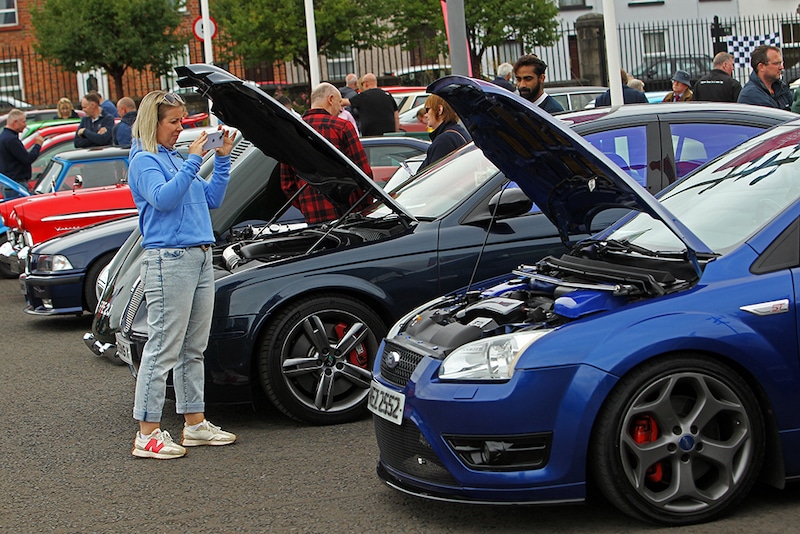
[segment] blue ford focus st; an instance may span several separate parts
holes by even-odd
[[[652,523],[678,525],[709,521],[731,511],[759,478],[779,487],[800,473],[800,354],[798,350],[797,281],[800,276],[800,121],[778,126],[719,157],[654,198],[581,138],[520,98],[480,81],[454,76],[435,81],[428,89],[449,101],[472,133],[476,145],[542,209],[571,251],[522,265],[506,276],[477,283],[434,300],[408,313],[390,329],[376,357],[369,401],[380,451],[378,474],[390,487],[424,497],[470,503],[558,503],[584,500],[590,484],[622,512]],[[598,221],[619,216],[619,220],[586,240]]]

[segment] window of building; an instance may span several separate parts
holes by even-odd
[[[17,4],[16,0],[0,0],[0,26],[17,26],[18,24]]]
[[[571,9],[587,7],[586,6],[585,0],[559,0],[559,9]]]
[[[17,59],[0,60],[0,94],[16,99],[23,100],[21,62]],[[17,103],[12,107],[18,107]]]
[[[665,33],[662,29],[658,31],[650,32],[642,32],[642,38],[644,55],[647,56],[662,55],[666,54],[666,38]]]
[[[327,56],[327,64],[328,78],[334,80],[344,79],[348,73],[355,72],[355,62],[354,62],[352,50],[348,48],[348,50],[336,56]]]

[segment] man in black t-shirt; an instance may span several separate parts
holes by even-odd
[[[342,104],[350,107],[358,114],[360,130],[363,136],[379,136],[385,133],[399,131],[399,114],[396,102],[391,95],[377,86],[377,77],[372,73],[366,73],[362,80],[363,91],[349,99],[343,99]]]

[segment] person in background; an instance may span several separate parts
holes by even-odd
[[[695,83],[693,91],[693,101],[737,102],[740,93],[742,88],[740,82],[732,77],[734,69],[734,59],[732,55],[726,52],[719,52],[714,57],[712,65],[712,71],[708,74],[702,77]]]
[[[95,146],[103,146],[110,145],[112,140],[112,131],[114,124],[114,117],[104,113],[100,105],[100,98],[97,93],[88,93],[81,99],[81,107],[87,116],[82,117],[74,139],[74,144],[76,148],[87,148]]]
[[[339,90],[330,83],[322,82],[311,92],[311,107],[303,116],[303,120],[316,130],[349,158],[371,178],[373,174],[363,147],[353,126],[347,121],[338,117],[342,108],[342,99]],[[342,215],[329,200],[313,186],[307,186],[295,200],[294,204],[303,214],[307,223],[312,224],[335,220]],[[280,167],[280,183],[286,197],[290,198],[306,184],[293,167],[282,163]],[[348,193],[348,200],[351,205],[357,202],[363,194],[359,189]]]
[[[753,70],[748,81],[742,89],[737,100],[740,103],[785,109],[790,109],[792,102],[792,95],[788,86],[781,78],[784,67],[782,54],[779,47],[769,45],[762,45],[755,48],[751,55],[750,63]]]
[[[291,99],[284,94],[276,95],[276,100],[295,115],[300,116],[300,115],[293,107]]]
[[[427,126],[428,125],[427,114],[428,112],[425,106],[421,106],[417,111],[415,115],[416,120],[421,123],[426,125]]]
[[[63,96],[57,103],[56,107],[57,109],[57,114],[53,118],[53,120],[76,118],[80,118],[80,117],[74,108],[71,100]]]
[[[497,69],[497,75],[492,81],[494,84],[513,92],[517,89],[514,86],[510,81],[514,73],[514,66],[506,62],[500,64]]]
[[[629,78],[627,85],[629,87],[642,93],[646,92],[645,91],[645,86],[643,81],[639,79],[635,78]]]
[[[177,94],[154,90],[143,97],[132,132],[134,143],[129,169],[129,186],[138,211],[144,251],[140,274],[146,300],[148,333],[136,379],[133,416],[139,423],[131,455],[146,458],[169,459],[183,457],[188,446],[233,444],[237,436],[223,430],[204,419],[204,351],[208,342],[214,303],[213,245],[215,240],[209,209],[217,208],[222,203],[230,177],[230,153],[233,147],[233,134],[223,129],[223,146],[215,148],[214,167],[210,181],[198,176],[208,134],[204,130],[190,145],[185,160],[174,148],[187,110],[183,101]],[[168,375],[173,374],[176,412],[184,417],[182,445],[176,444],[168,432],[160,428]]]
[[[442,98],[435,94],[427,97],[425,105],[427,112],[427,120],[429,128],[431,129],[430,138],[432,142],[428,147],[425,159],[419,168],[419,172],[455,150],[469,143],[472,139],[469,133],[459,122],[458,116],[449,104]]]
[[[513,68],[518,89],[519,95],[538,106],[544,110],[552,114],[564,111],[564,108],[553,98],[544,91],[545,72],[547,68],[547,64],[533,54],[524,55],[518,59]]]
[[[109,115],[113,118],[119,118],[118,111],[114,103],[109,100],[104,99],[100,93],[96,91],[89,91],[95,93],[99,97],[100,101],[100,105],[103,110],[105,114]]]
[[[41,135],[37,135],[34,141],[34,145],[30,152],[25,149],[19,137],[20,133],[25,129],[27,121],[25,113],[18,109],[13,109],[8,113],[6,124],[0,135],[0,172],[28,190],[28,183],[31,179],[31,164],[39,155],[44,139]],[[3,185],[3,197],[7,199],[16,198],[21,195],[15,190]]]
[[[666,94],[662,102],[685,102],[692,101],[693,97],[693,93],[691,89],[691,80],[688,72],[681,70],[677,70],[672,78],[672,85],[673,91]]]
[[[117,103],[117,109],[121,119],[112,129],[112,144],[127,148],[131,146],[132,132],[132,126],[135,121],[137,115],[136,104],[130,97],[123,97]]]
[[[358,94],[349,99],[343,99],[342,105],[351,107],[353,114],[358,121],[362,135],[367,136],[379,136],[389,132],[395,132],[400,131],[399,114],[396,102],[391,95],[378,87],[377,78],[373,73],[366,73],[362,79],[362,91]]]
[[[339,89],[342,98],[348,99],[353,97],[358,94],[358,77],[353,73],[347,74],[345,79],[346,85]]]
[[[620,77],[622,84],[622,89],[623,103],[625,104],[648,103],[648,100],[642,91],[635,89],[629,85],[629,75],[624,69],[620,69]],[[595,99],[595,107],[603,107],[611,105],[610,89],[609,89]]]

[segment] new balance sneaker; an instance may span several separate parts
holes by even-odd
[[[148,436],[142,436],[140,432],[136,433],[132,454],[137,457],[163,459],[170,459],[182,457],[187,453],[185,448],[175,443],[168,432],[158,429]]]
[[[205,420],[195,429],[186,424],[184,425],[182,443],[183,447],[193,446],[210,445],[214,446],[221,445],[226,445],[234,443],[237,438],[235,434],[221,430],[221,428],[212,424],[209,421]]]

